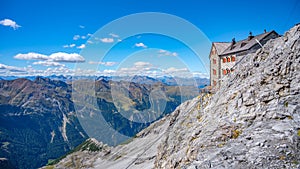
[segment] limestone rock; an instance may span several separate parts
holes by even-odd
[[[97,168],[165,168],[169,169],[176,168],[192,169],[207,168],[300,168],[300,41],[300,25],[296,25],[281,37],[271,40],[255,53],[247,56],[237,67],[235,71],[226,78],[219,91],[212,95],[208,94],[200,94],[200,96],[182,104],[171,114],[156,122],[140,133],[132,141],[127,144],[111,148],[111,153],[104,155],[103,153],[93,154],[93,158],[88,159],[92,167]],[[80,156],[84,160],[91,155],[82,152]],[[59,168],[65,165],[67,161],[63,161],[54,167]],[[68,158],[75,155],[70,154]]]

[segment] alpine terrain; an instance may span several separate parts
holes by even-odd
[[[134,105],[134,108],[140,110],[149,109],[150,105],[150,97],[152,88],[166,91],[166,97],[163,98],[166,105],[164,110],[157,118],[161,118],[165,115],[171,113],[182,101],[195,97],[195,92],[186,92],[185,98],[181,98],[180,90],[184,88],[188,91],[194,90],[195,87],[187,86],[181,87],[168,85],[157,80],[146,77],[137,77],[130,82],[122,81],[112,81],[111,79],[100,78],[96,81],[88,80],[84,80],[80,77],[63,81],[64,77],[56,78],[58,77],[29,77],[27,78],[15,78],[11,80],[0,80],[0,168],[18,168],[23,169],[40,167],[62,156],[76,147],[86,140],[88,136],[79,121],[78,114],[83,107],[82,111],[87,110],[86,102],[74,103],[74,97],[72,94],[72,85],[69,81],[73,82],[76,81],[80,84],[87,81],[95,86],[95,91],[96,107],[100,110],[107,123],[120,132],[130,137],[134,135],[151,124],[151,122],[139,123],[131,123],[119,113],[114,105],[111,95],[112,85],[121,86],[117,87],[129,95],[117,93],[115,94]],[[88,113],[86,118],[94,118],[93,114]],[[149,79],[147,83],[142,83],[141,79]],[[84,98],[85,94],[80,94],[77,98]],[[108,136],[106,140],[113,140],[112,136]],[[116,145],[112,141],[110,145]],[[86,87],[78,85],[75,87]]]
[[[175,111],[152,124],[137,134],[131,139],[113,148],[94,139],[89,139],[75,151],[45,168],[90,168],[121,169],[130,168],[134,169],[157,168],[186,168],[190,169],[203,168],[300,168],[300,37],[300,25],[298,24],[285,33],[284,36],[271,40],[253,54],[249,54],[236,65],[234,73],[224,79],[221,88],[213,94],[202,93],[197,97],[178,106]]]

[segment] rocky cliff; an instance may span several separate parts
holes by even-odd
[[[238,64],[235,72],[229,75],[222,84],[221,89],[214,94],[200,94],[200,96],[182,104],[171,114],[154,123],[139,133],[132,140],[115,147],[107,147],[95,154],[88,151],[78,151],[69,155],[53,167],[58,168],[63,168],[67,166],[71,168],[83,168],[87,166],[97,168],[187,168],[191,169],[202,168],[300,168],[300,162],[300,35],[300,25],[296,25],[281,37],[271,40],[254,54],[249,55]]]

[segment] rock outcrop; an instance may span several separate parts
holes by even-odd
[[[212,95],[208,94],[200,94],[200,96],[182,104],[171,114],[154,123],[138,134],[128,143],[111,148],[109,153],[99,153],[90,160],[91,167],[98,168],[187,168],[191,169],[202,168],[300,168],[300,162],[300,36],[300,25],[296,25],[281,37],[271,40],[254,54],[248,56],[236,66],[236,71],[226,78],[219,91]],[[53,167],[64,168],[66,163],[75,158],[80,159],[90,154],[83,151],[81,153],[71,154]],[[74,168],[79,166],[69,166]]]

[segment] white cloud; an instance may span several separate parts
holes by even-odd
[[[152,64],[148,62],[143,62],[139,61],[141,62],[135,62],[134,65],[136,67],[147,67],[152,66]]]
[[[95,42],[96,41],[99,41],[103,43],[110,43],[123,41],[119,38],[119,35],[112,33],[109,34],[110,37],[98,38],[100,37],[94,37]]]
[[[67,48],[72,48],[76,46],[75,44],[71,44],[69,45],[65,45],[62,47]]]
[[[151,63],[147,62],[146,62],[138,61],[140,62],[135,62],[132,67],[123,67],[119,69],[116,73],[120,76],[126,76],[143,75],[150,75],[154,73],[154,74],[159,71],[158,69],[154,67]]]
[[[48,58],[48,60],[58,62],[84,62],[85,60],[82,56],[76,53],[70,53],[59,52],[51,54]]]
[[[3,64],[0,63],[0,72],[6,71],[17,72],[24,72],[25,71],[24,68],[23,68],[12,66],[7,65]]]
[[[182,72],[180,73],[187,72],[188,72],[188,69],[186,68],[177,68],[171,67],[165,70],[164,71],[164,72],[172,74],[173,73]]]
[[[119,35],[112,33],[108,34],[114,38],[119,38]]]
[[[39,61],[37,62],[33,62],[33,65],[39,65],[46,66],[49,67],[47,66],[61,67],[65,67],[65,65],[57,62],[49,61]]]
[[[1,25],[5,26],[9,26],[13,28],[15,30],[20,27],[22,27],[15,22],[15,21],[8,19],[3,19],[5,20],[1,20],[0,23]]]
[[[194,72],[192,73],[194,77],[206,78],[210,79],[209,78],[210,75],[208,73]]]
[[[84,29],[85,27],[86,26],[80,25],[79,24],[79,28]]]
[[[23,54],[18,54],[15,56],[14,57],[15,59],[30,60],[44,60],[58,62],[83,62],[86,60],[83,57],[76,53],[70,53],[72,54],[61,52],[54,53],[50,55],[49,56],[37,53],[29,52],[31,53]]]
[[[89,64],[94,64],[108,66],[113,66],[118,63],[116,62],[98,62],[90,61]]]
[[[113,43],[114,41],[114,39],[112,38],[104,38],[100,39],[101,42],[106,43]]]
[[[73,40],[76,40],[74,41],[81,39],[87,39],[87,38],[92,36],[92,34],[88,33],[85,35],[78,35],[78,34],[73,36]]]
[[[83,49],[87,46],[85,44],[82,44],[76,48],[80,49]]]
[[[44,71],[43,71],[42,75],[45,76],[55,75],[53,74],[57,75],[73,75],[74,71],[75,70],[69,69],[66,67],[55,67],[53,68],[48,68]]]
[[[159,56],[174,56],[174,57],[178,56],[178,53],[174,52],[167,51],[167,50],[160,49],[158,52],[159,54]]]
[[[89,40],[88,39],[87,43],[91,44],[95,43],[93,41]]]
[[[73,38],[73,40],[77,40],[80,39],[81,36],[79,35],[74,35]]]
[[[138,47],[147,48],[147,47],[144,43],[140,42],[141,43],[136,43],[135,46]]]
[[[109,75],[110,75],[116,72],[116,70],[105,69],[103,72],[104,74]]]
[[[24,54],[18,54],[14,56],[15,59],[28,60],[47,60],[48,58],[48,56],[42,54],[31,52],[30,53]]]

